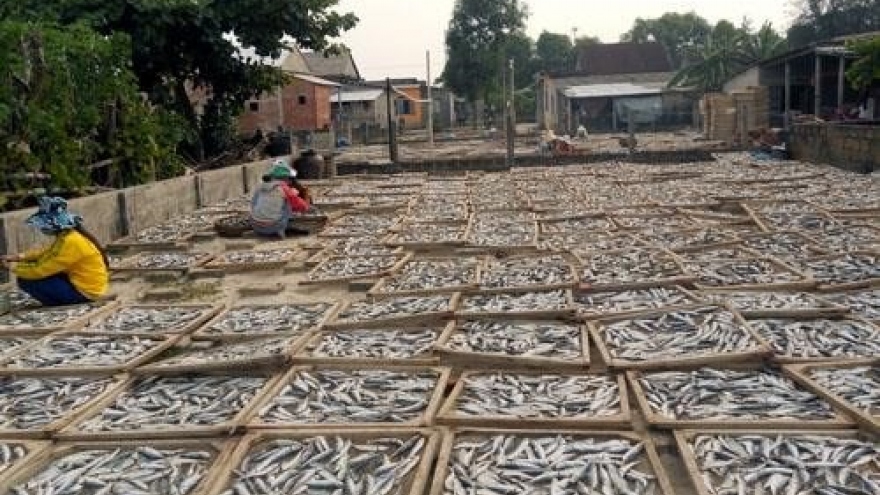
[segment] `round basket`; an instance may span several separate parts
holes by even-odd
[[[241,237],[247,232],[251,230],[251,226],[247,215],[238,215],[234,216],[226,217],[220,219],[215,222],[214,227],[215,230],[220,237]]]
[[[316,215],[312,214],[307,215],[294,215],[291,219],[290,223],[291,227],[311,233],[314,233],[321,230],[326,224],[328,220],[328,216],[321,214]]]

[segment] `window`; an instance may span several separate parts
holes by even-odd
[[[259,102],[250,102],[249,104],[249,108],[251,112],[259,112]]]
[[[397,100],[397,113],[400,115],[413,115],[413,106],[411,100]]]
[[[301,94],[301,95],[298,96],[298,104],[301,105],[305,105],[307,104],[307,100],[306,96]]]

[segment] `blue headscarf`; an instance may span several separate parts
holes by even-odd
[[[82,221],[82,217],[78,215],[71,213],[67,210],[67,201],[59,197],[51,197],[45,196],[39,198],[39,202],[38,211],[26,220],[27,224],[36,228],[44,232],[56,233],[75,228],[81,225]]]

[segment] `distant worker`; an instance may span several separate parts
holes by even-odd
[[[263,181],[255,192],[251,202],[250,223],[255,233],[259,235],[285,237],[285,233],[290,230],[290,223],[295,213],[303,213],[311,210],[308,202],[300,196],[297,188],[291,186],[291,180],[295,180],[295,172],[287,166],[276,162],[268,174],[263,176]]]
[[[43,234],[54,238],[51,245],[18,255],[2,256],[3,265],[13,264],[13,272],[16,276],[19,288],[45,306],[56,306],[86,303],[99,299],[107,292],[109,284],[109,260],[99,242],[82,226],[82,217],[67,211],[67,200],[57,197],[40,197],[38,211],[26,220],[27,224],[36,228]]]

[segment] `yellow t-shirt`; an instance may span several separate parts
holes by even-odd
[[[109,271],[105,265],[100,251],[90,240],[75,230],[67,230],[58,235],[55,241],[48,247],[26,253],[23,261],[17,264],[14,271],[17,277],[27,280],[35,280],[45,278],[62,273],[67,274],[71,282],[81,294],[91,299],[97,299],[104,295],[107,291],[109,283]]]

